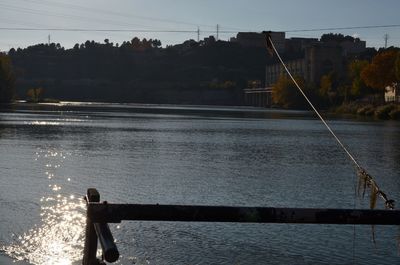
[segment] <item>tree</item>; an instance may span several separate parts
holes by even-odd
[[[320,81],[319,96],[325,103],[327,102],[331,105],[335,103],[337,103],[338,96],[338,89],[339,83],[338,78],[335,72],[329,72],[331,73],[322,76]]]
[[[152,45],[151,41],[149,41],[145,38],[143,38],[141,44],[143,50],[146,50],[151,48],[152,46],[150,45]]]
[[[139,38],[135,37],[131,40],[131,45],[134,50],[139,50],[141,46],[141,42]]]
[[[285,108],[304,108],[305,102],[302,96],[295,85],[292,80],[287,77],[283,75],[279,77],[279,78],[276,84],[273,85],[272,98],[274,103],[281,106]],[[304,88],[305,82],[301,77],[295,77],[296,81],[300,86],[300,87]]]
[[[27,91],[27,100],[33,102],[37,103],[38,102],[42,100],[43,90],[43,88],[39,87],[35,88],[32,88]]]
[[[162,46],[160,45],[162,45],[160,40],[156,39],[152,40],[152,47],[154,48],[158,48]]]
[[[354,42],[359,41],[361,40],[359,38],[355,38],[351,36],[348,35],[344,36],[343,34],[327,33],[329,34],[323,34],[320,39],[323,42],[335,41],[336,42],[350,41]]]
[[[362,81],[361,75],[362,71],[369,65],[368,61],[364,60],[354,60],[349,63],[348,68],[348,76],[350,80],[351,83],[350,88],[350,95],[353,97],[358,97],[366,93],[367,91],[367,87],[363,80]]]
[[[400,80],[400,52],[398,52],[397,55],[395,63],[395,72],[397,80]]]
[[[377,54],[377,55],[373,57],[372,62],[363,69],[361,73],[361,79],[366,85],[379,91],[383,91],[387,85],[391,85],[399,80],[396,76],[395,65],[396,59],[399,51],[393,50],[387,50]]]
[[[0,103],[9,102],[13,99],[15,91],[15,78],[10,60],[10,59],[7,55],[0,53]]]

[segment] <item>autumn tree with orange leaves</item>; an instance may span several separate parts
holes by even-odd
[[[387,50],[377,54],[372,60],[373,61],[363,69],[361,73],[361,80],[368,86],[376,90],[377,91],[381,91],[387,86],[400,80],[396,76],[396,69],[395,65],[397,56],[399,52],[395,50]]]

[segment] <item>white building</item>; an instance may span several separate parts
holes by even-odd
[[[387,86],[385,89],[385,102],[400,102],[400,92],[397,88],[397,83],[393,83],[391,86]]]

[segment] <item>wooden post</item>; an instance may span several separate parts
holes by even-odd
[[[98,240],[93,222],[91,220],[89,211],[87,211],[86,226],[85,237],[84,254],[82,264],[85,265],[96,265],[100,264],[96,257],[97,249],[97,240]],[[94,202],[100,202],[100,195],[99,193],[96,189],[92,188],[87,190],[87,192],[86,199],[87,203]]]

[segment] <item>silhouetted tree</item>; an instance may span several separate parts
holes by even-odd
[[[141,42],[139,38],[135,37],[131,40],[131,45],[134,50],[139,50],[141,45]]]
[[[160,40],[156,39],[152,40],[152,47],[154,48],[158,48],[162,46],[160,45],[162,45]]]
[[[352,42],[356,41],[360,41],[360,39],[359,38],[355,38],[351,36],[348,35],[344,36],[345,35],[338,33],[340,34],[333,33],[329,33],[327,34],[323,34],[320,39],[323,42],[336,41],[334,42],[352,41]]]
[[[14,95],[14,90],[15,78],[10,60],[10,59],[7,55],[0,53],[0,102],[4,103],[5,102],[9,102],[13,99]]]
[[[199,46],[196,41],[190,41],[167,48],[161,48],[161,42],[156,39],[141,39],[135,37],[130,41],[124,41],[118,48],[105,40],[100,43],[88,40],[83,44],[77,44],[71,49],[65,49],[56,45],[39,44],[15,51],[11,57],[16,68],[24,72],[23,82],[19,82],[18,90],[20,95],[24,96],[28,88],[45,86],[47,97],[69,100],[96,100],[120,102],[166,103],[177,103],[186,102],[196,104],[241,104],[242,96],[242,90],[246,85],[246,80],[264,80],[264,70],[267,56],[264,49],[244,49],[233,43],[225,42],[215,42],[205,46]],[[210,87],[210,80],[219,80],[216,84],[218,88]],[[43,80],[42,84],[38,86],[37,80]]]

